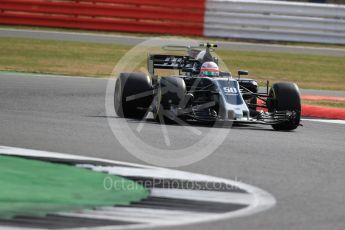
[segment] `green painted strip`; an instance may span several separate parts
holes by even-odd
[[[149,193],[144,187],[130,180],[123,178],[72,166],[14,157],[0,156],[0,218],[10,218],[16,215],[33,215],[38,216],[53,212],[62,211],[71,211],[85,209],[89,209],[101,206],[127,205],[131,202],[138,201],[148,197]]]

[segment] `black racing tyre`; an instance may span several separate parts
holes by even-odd
[[[175,115],[170,111],[171,106],[177,106],[175,107],[181,106],[185,99],[186,91],[186,87],[185,83],[183,79],[178,77],[161,77],[158,85],[157,100],[156,111],[154,112],[154,116],[157,121],[167,123],[173,123],[175,119]]]
[[[150,77],[143,73],[121,73],[117,79],[115,85],[114,103],[115,109],[116,114],[120,117],[129,118],[142,119],[145,115],[153,99],[153,88],[152,83]]]
[[[269,93],[269,97],[267,101],[267,104],[269,112],[280,111],[290,111],[295,113],[291,120],[281,123],[272,125],[273,129],[277,130],[288,131],[296,129],[300,125],[301,109],[301,101],[299,89],[297,85],[293,83],[286,82],[277,83],[273,84],[271,88]]]

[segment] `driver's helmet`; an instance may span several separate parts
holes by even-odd
[[[202,64],[200,71],[200,75],[204,77],[218,77],[220,72],[219,69],[218,65],[214,62],[206,62]]]

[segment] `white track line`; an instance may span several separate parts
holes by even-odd
[[[201,201],[213,202],[222,203],[228,203],[237,204],[250,205],[255,202],[255,197],[250,194],[245,194],[229,192],[209,191],[192,190],[172,189],[165,189],[155,188],[151,190],[151,197],[160,197],[180,199],[188,200]]]
[[[95,211],[91,210],[88,210],[76,213],[63,213],[63,216],[75,217],[92,218],[102,219],[109,220],[126,221],[131,222],[151,224],[163,224],[178,222],[184,222],[189,220],[193,218],[206,218],[210,215],[216,215],[212,213],[197,213],[182,211],[171,211],[150,209],[138,208],[116,208],[109,207],[105,209],[99,209]]]
[[[111,174],[115,174],[123,176],[132,176],[149,177],[153,177],[159,179],[169,178],[170,179],[190,180],[208,182],[214,182],[223,183],[229,181],[221,178],[217,178],[205,175],[196,174],[177,170],[160,168],[158,167],[151,167],[147,168],[147,166],[144,171],[140,168],[131,168],[120,166],[97,166],[86,164],[80,164],[79,167],[89,168],[95,171],[104,172]]]
[[[302,119],[302,121],[309,121],[316,122],[325,123],[334,124],[338,124],[345,125],[345,120],[340,120],[324,119],[308,119],[304,118],[306,119]]]

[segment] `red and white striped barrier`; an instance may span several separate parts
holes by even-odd
[[[178,0],[162,1],[158,0],[28,0],[0,0],[0,24],[7,25],[23,25],[55,27],[96,30],[133,32],[214,37],[255,39],[326,43],[345,44],[345,6],[325,4],[298,3],[281,1],[249,0],[194,0],[190,1]]]

